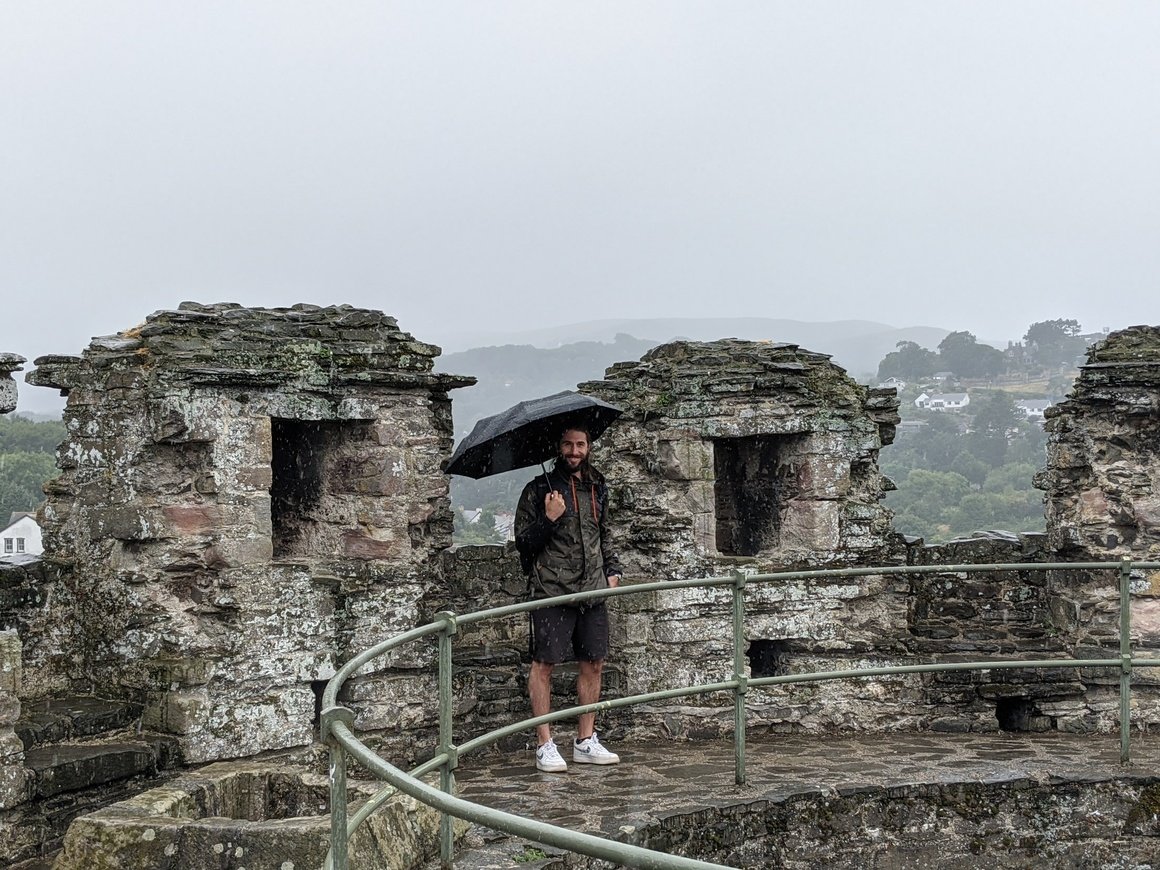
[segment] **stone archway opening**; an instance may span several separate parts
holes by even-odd
[[[996,704],[996,717],[1000,730],[1008,732],[1027,732],[1051,730],[1052,724],[1050,718],[1041,715],[1033,701],[1026,697],[1017,696],[999,699]]]
[[[747,655],[750,665],[750,676],[755,677],[767,677],[784,675],[789,673],[788,661],[789,657],[789,642],[782,640],[754,639],[748,644]]]
[[[760,435],[747,437],[713,439],[715,481],[714,492],[716,523],[716,548],[721,555],[752,556],[778,547],[786,505],[800,492],[795,473],[804,435]]]

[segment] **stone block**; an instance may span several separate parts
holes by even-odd
[[[206,535],[223,529],[223,510],[215,504],[191,504],[189,505],[169,505],[162,508],[162,514],[171,527],[171,531],[179,536]]]
[[[307,746],[313,739],[314,694],[309,685],[270,688],[256,683],[214,688],[200,705],[191,705],[181,710],[185,717],[181,724],[188,730],[179,735],[183,757],[190,763],[250,756],[270,750]]]
[[[822,501],[799,499],[791,499],[787,505],[781,528],[780,549],[794,551],[809,551],[832,552],[840,547],[840,519],[841,503],[836,501]]]
[[[247,491],[251,490],[264,492],[269,490],[273,480],[273,472],[271,467],[267,465],[260,465],[240,468],[235,471],[234,484],[239,491]]]
[[[1153,598],[1144,599],[1133,597],[1131,604],[1131,620],[1132,638],[1138,642],[1146,644],[1155,644],[1160,643],[1160,600]]]
[[[49,797],[143,774],[156,772],[156,760],[149,746],[144,743],[133,741],[104,741],[96,744],[62,744],[31,750],[25,754],[26,764],[34,773],[34,790],[37,796]]]
[[[10,629],[0,632],[0,693],[19,695],[21,691],[22,671],[22,645],[16,629]]]
[[[16,382],[8,375],[4,374],[0,379],[0,413],[8,413],[12,411],[16,408],[18,399],[17,386]]]
[[[1101,488],[1090,488],[1080,493],[1078,505],[1078,521],[1083,525],[1096,524],[1105,524],[1110,521],[1109,512],[1109,504],[1106,496]]]
[[[1142,531],[1151,531],[1160,532],[1160,497],[1155,496],[1133,498],[1132,503],[1133,510],[1137,524]]]
[[[227,567],[241,567],[267,564],[273,559],[273,542],[269,537],[253,536],[245,538],[220,540],[213,548],[214,560]]]
[[[382,539],[376,538],[364,532],[349,531],[342,534],[342,555],[354,559],[377,560],[385,560],[390,561],[399,559],[410,553],[411,548],[410,541],[391,538]]]
[[[692,520],[693,542],[698,553],[707,554],[716,554],[716,527],[715,514],[707,512],[693,514]]]
[[[847,495],[850,489],[850,462],[840,457],[822,456],[811,456],[797,466],[796,481],[800,497],[806,499],[838,499]]]
[[[90,537],[95,540],[107,537],[125,541],[141,541],[163,537],[166,529],[150,517],[145,509],[137,505],[123,504],[121,505],[103,505],[89,508],[87,512]]]
[[[20,719],[21,713],[21,703],[18,697],[13,694],[5,694],[0,694],[0,733],[3,733],[4,729],[10,728]]]
[[[26,801],[29,796],[28,782],[29,773],[24,766],[24,756],[22,752],[0,758],[0,810],[8,810]],[[0,842],[6,842],[1,835]],[[9,851],[5,849],[1,854]]]
[[[657,446],[657,467],[660,474],[669,480],[711,480],[714,474],[711,443],[698,439],[683,439],[674,441],[660,441]]]

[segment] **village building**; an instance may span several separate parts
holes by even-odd
[[[936,411],[956,411],[964,409],[971,402],[968,393],[937,393],[929,394],[923,391],[914,401],[915,406],[921,409]]]
[[[1028,420],[1042,424],[1044,421],[1046,412],[1053,404],[1051,399],[1044,397],[1043,398],[1015,400],[1014,405],[1026,416]]]
[[[43,552],[41,530],[32,512],[14,512],[7,527],[0,529],[0,558],[25,555],[38,556]]]

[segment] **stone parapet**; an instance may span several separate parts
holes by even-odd
[[[1155,459],[1160,438],[1160,326],[1136,326],[1110,334],[1092,348],[1067,400],[1047,410],[1048,454],[1046,467],[1036,478],[1036,485],[1047,492],[1047,529],[1052,549],[1072,559],[1116,559],[1126,555],[1138,560],[1160,558],[1160,468]]]
[[[0,630],[0,810],[9,810],[27,799],[27,773],[24,766],[24,747],[14,728],[20,717],[21,709],[20,697],[22,686],[21,644],[16,630]]]
[[[316,695],[339,663],[391,633],[411,627],[428,612],[423,602],[435,583],[433,559],[452,542],[449,485],[441,469],[453,443],[449,391],[475,379],[432,371],[439,348],[415,340],[382,311],[303,305],[271,309],[183,303],[117,335],[95,339],[80,357],[42,357],[27,381],[64,391],[67,438],[57,454],[62,475],[48,484],[43,519],[45,558],[54,565],[53,606],[35,615],[40,642],[25,654],[35,689],[52,692],[62,676],[75,691],[99,690],[143,704],[145,725],[179,736],[187,760],[201,762],[308,744],[314,736]],[[407,650],[381,667],[425,668],[430,660]]]
[[[705,343],[678,341],[655,348],[636,363],[619,363],[609,368],[604,379],[580,385],[582,390],[623,407],[625,414],[599,441],[595,459],[611,481],[613,511],[620,515],[618,540],[633,575],[654,578],[711,574],[743,564],[758,569],[839,562],[854,564],[899,558],[890,529],[890,514],[879,502],[889,485],[877,467],[878,450],[893,439],[899,401],[892,390],[871,390],[856,383],[827,357],[787,344],[727,340]]]

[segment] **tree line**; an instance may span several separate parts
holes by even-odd
[[[1042,426],[1025,418],[1009,393],[1001,390],[972,390],[969,408],[973,413],[923,411],[904,401],[901,409],[904,419],[912,424],[900,427],[895,443],[881,450],[880,468],[898,487],[886,497],[886,504],[895,514],[894,527],[902,533],[921,537],[928,543],[941,543],[979,531],[1000,530],[1015,532],[1044,531],[1043,494],[1033,487],[1033,476],[1044,465],[1046,437]]]
[[[1080,324],[1075,319],[1055,319],[1033,323],[1019,342],[1013,342],[1004,351],[981,342],[969,331],[950,332],[940,343],[937,352],[922,347],[911,341],[898,342],[896,350],[886,355],[879,365],[877,374],[880,381],[893,377],[907,381],[930,377],[939,372],[950,372],[963,379],[993,378],[1003,374],[1040,375],[1075,366],[1089,342],[1081,332]]]
[[[958,380],[994,379],[1000,376],[1020,376],[1023,381],[1041,380],[1032,394],[1064,394],[1089,342],[1098,336],[1084,335],[1075,319],[1054,319],[1032,323],[1020,342],[1012,342],[1005,351],[980,343],[969,331],[950,332],[935,352],[911,342],[902,342],[880,362],[878,380],[895,377],[909,384],[900,391],[902,420],[895,443],[881,451],[880,466],[898,487],[885,498],[895,515],[894,527],[903,533],[922,537],[929,543],[940,543],[978,531],[1001,530],[1019,533],[1045,530],[1043,494],[1033,486],[1034,474],[1044,466],[1046,438],[1042,425],[1028,420],[1015,404],[1015,394],[1006,390],[973,388],[965,410],[952,412],[927,411],[916,407],[913,400],[938,372],[949,372]]]

